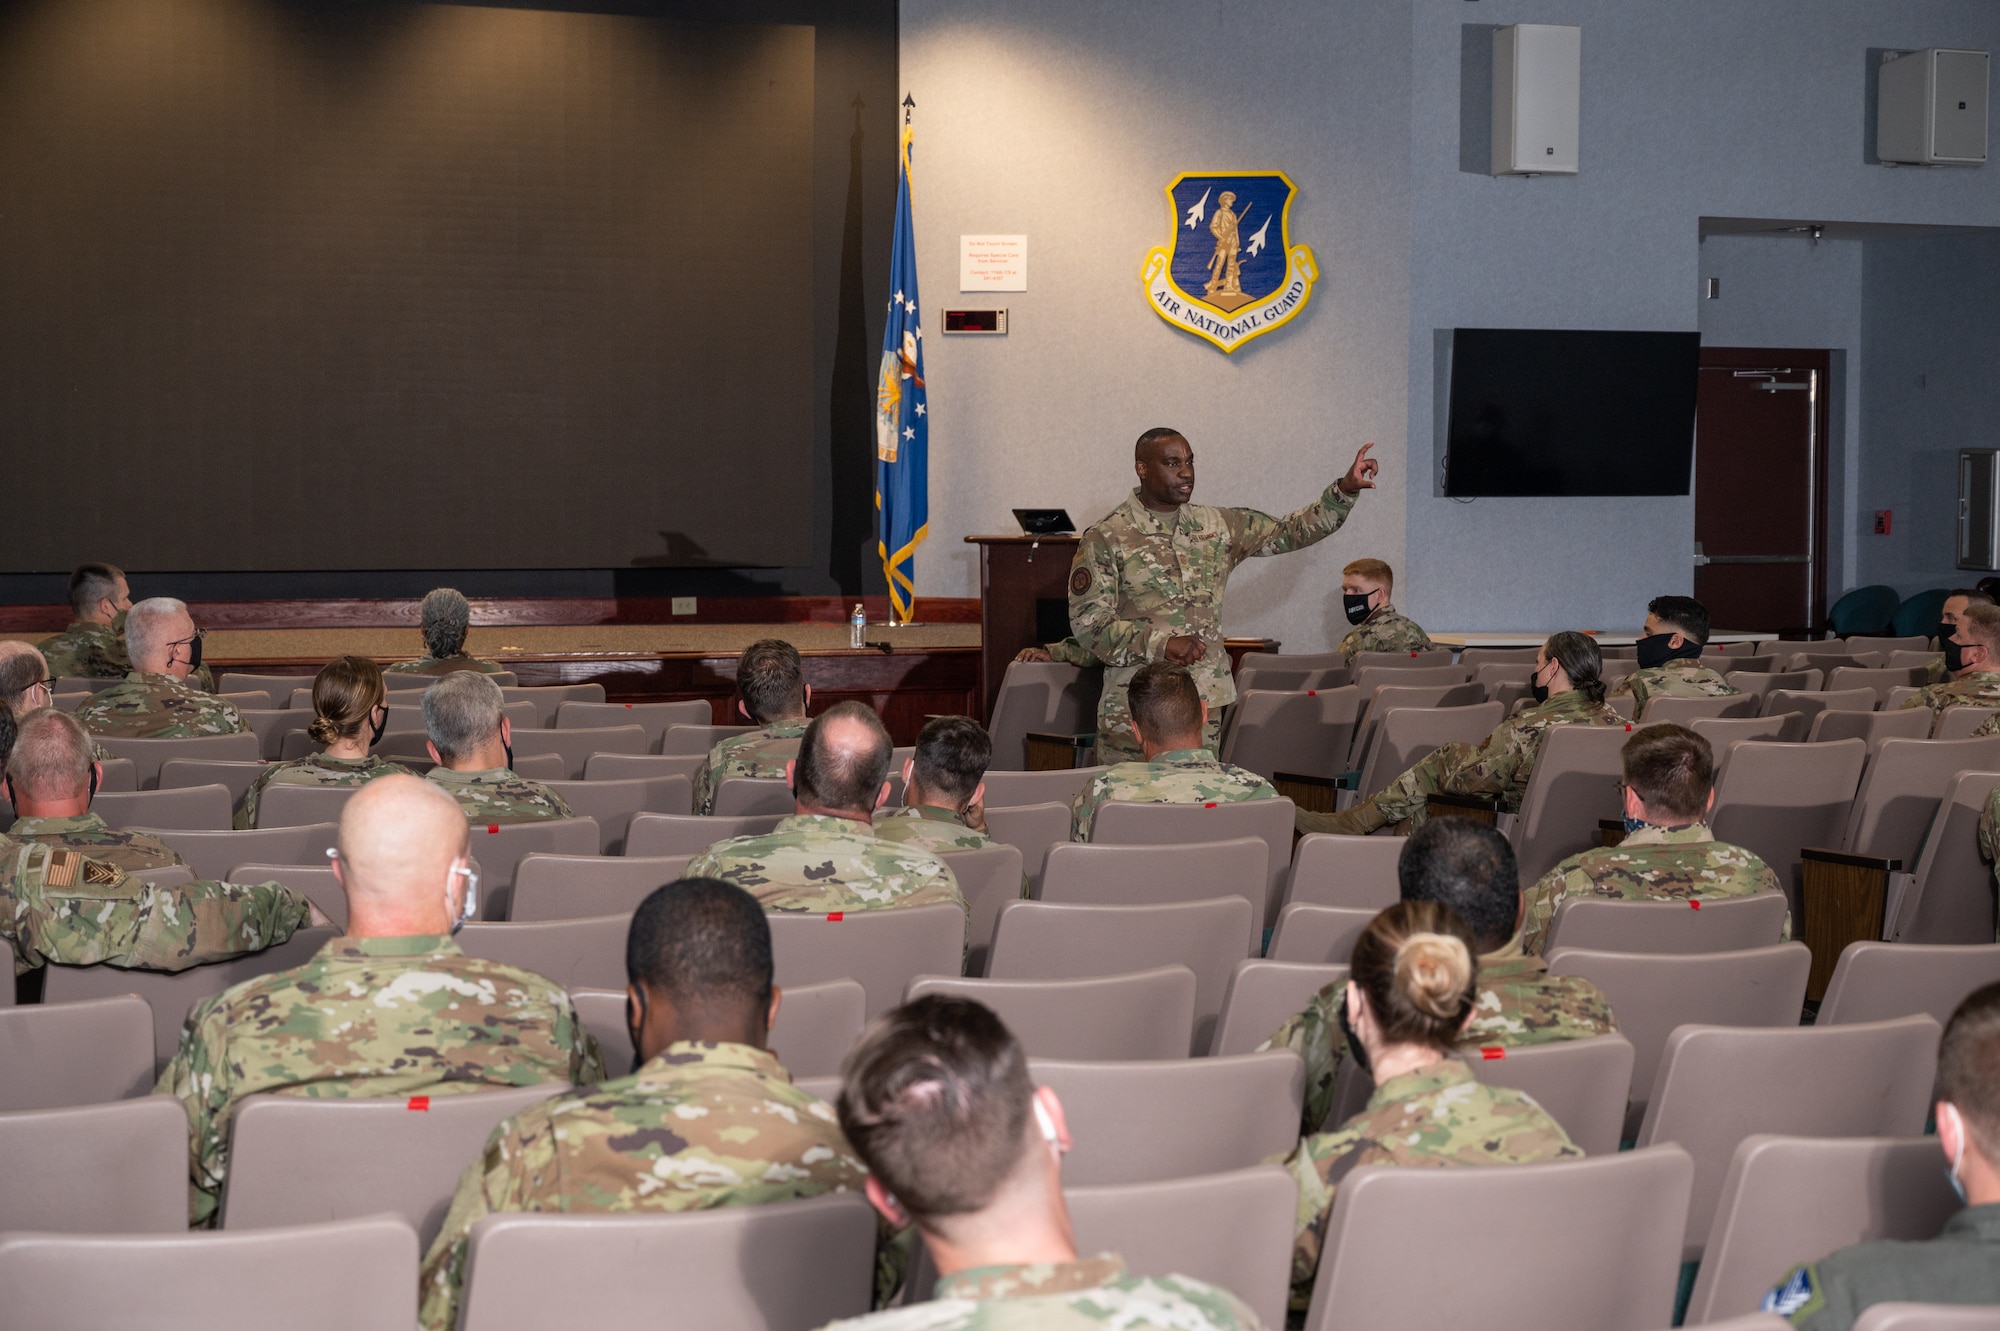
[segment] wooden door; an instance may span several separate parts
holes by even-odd
[[[1706,605],[1715,629],[1805,634],[1823,625],[1826,607],[1826,468],[1830,356],[1826,350],[1703,347],[1696,419],[1694,595]]]

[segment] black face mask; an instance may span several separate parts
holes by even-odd
[[[1354,1059],[1356,1067],[1362,1074],[1372,1076],[1372,1067],[1368,1054],[1356,1035],[1348,1018],[1346,1002],[1343,998],[1336,1011],[1337,1023],[1345,1039],[1349,1056]]]
[[[200,668],[203,656],[203,638],[198,634],[188,643],[189,653],[189,667],[190,673]]]
[[[1531,677],[1530,686],[1532,699],[1538,704],[1546,702],[1549,696],[1549,686],[1542,682],[1539,670],[1535,676]]]
[[[1635,645],[1637,663],[1640,668],[1655,668],[1676,659],[1689,658],[1698,658],[1702,650],[1701,645],[1686,638],[1678,650],[1671,647],[1672,633],[1661,633],[1640,638]]]
[[[1946,672],[1954,674],[1964,668],[1963,652],[1966,646],[1953,641],[1949,634],[1956,631],[1954,626],[1941,641],[1941,648],[1943,653]]]
[[[380,742],[386,729],[387,717],[386,707],[383,707],[380,721],[373,723],[371,727],[371,747]]]
[[[643,1065],[645,1060],[640,1052],[640,1036],[646,1013],[646,1003],[643,991],[638,991],[638,1002],[635,1007],[633,992],[628,992],[626,1003],[626,1017],[629,1037],[634,1050],[631,1073],[636,1075]]]
[[[1345,615],[1350,624],[1358,625],[1364,622],[1372,611],[1369,602],[1372,593],[1343,593],[1342,597]]]

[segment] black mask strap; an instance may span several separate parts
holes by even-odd
[[[1368,1053],[1356,1035],[1349,1020],[1344,993],[1336,1011],[1337,1023],[1345,1039],[1349,1056],[1355,1060],[1355,1066],[1364,1075],[1372,1076],[1372,1067]]]
[[[385,704],[380,704],[382,714],[380,721],[371,724],[371,746],[379,744],[385,731],[388,718]]]
[[[647,1002],[643,988],[639,986],[632,986],[628,991],[626,1003],[626,1017],[629,1037],[633,1047],[632,1073],[636,1074],[645,1062],[641,1049],[641,1033],[647,1014]]]

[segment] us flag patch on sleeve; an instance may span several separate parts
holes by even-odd
[[[54,887],[70,887],[75,885],[80,865],[84,862],[84,857],[76,852],[67,850],[51,850],[47,859],[44,875],[44,884]]]

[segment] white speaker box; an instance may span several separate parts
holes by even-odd
[[[1979,165],[1987,159],[1988,52],[1940,48],[1926,48],[1885,59],[1879,70],[1877,105],[1877,157],[1885,162],[1936,165]]]
[[[1573,174],[1579,171],[1581,28],[1572,26],[1517,24],[1495,30],[1493,57],[1492,174]]]

